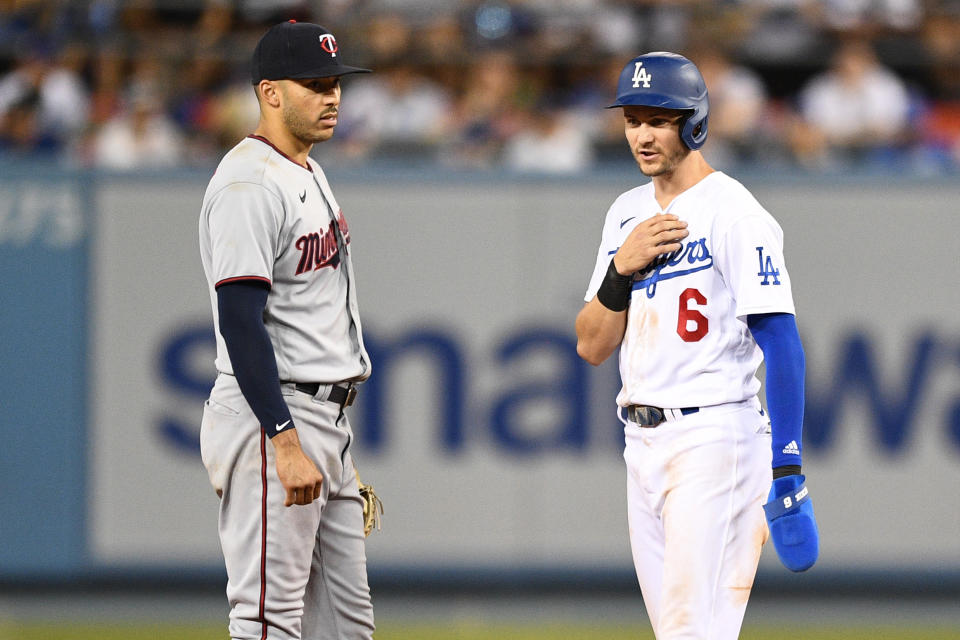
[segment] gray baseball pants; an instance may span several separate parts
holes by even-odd
[[[231,607],[229,631],[233,640],[371,640],[375,627],[367,578],[362,506],[349,447],[353,437],[348,419],[337,404],[319,400],[285,385],[283,391],[303,448],[323,475],[322,495],[310,505],[284,507],[285,491],[277,475],[274,449],[245,400],[233,375],[220,374],[205,405],[201,428],[201,454],[211,482],[220,497],[219,535],[228,575],[227,596]]]

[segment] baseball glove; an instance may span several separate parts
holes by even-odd
[[[381,500],[376,494],[372,486],[363,483],[360,479],[358,472],[355,467],[359,493],[363,501],[364,531],[365,537],[369,536],[374,527],[378,530],[381,530],[381,521],[380,517],[383,512],[383,505]]]

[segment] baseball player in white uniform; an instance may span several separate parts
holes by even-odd
[[[709,107],[706,86],[695,65],[682,56],[659,51],[630,60],[620,76],[615,106],[623,109],[626,137],[640,170],[652,180],[619,196],[607,213],[595,268],[576,325],[579,355],[594,365],[602,363],[619,347],[622,387],[616,400],[625,427],[629,532],[636,574],[657,640],[731,640],[738,637],[763,545],[770,531],[783,564],[797,572],[811,567],[818,554],[818,533],[801,469],[804,358],[794,316],[790,279],[784,263],[782,229],[740,182],[711,168],[698,150],[706,140]],[[768,414],[760,406],[756,370],[765,357]]]
[[[331,138],[337,121],[343,75],[368,71],[344,65],[336,38],[322,26],[291,21],[274,26],[260,40],[252,59],[252,79],[262,114],[256,131],[225,154],[206,190],[199,222],[200,250],[211,298],[217,342],[216,366],[219,374],[204,409],[201,432],[202,460],[220,500],[219,533],[227,571],[231,639],[370,639],[375,627],[367,579],[362,504],[350,451],[353,435],[344,408],[352,403],[358,383],[370,376],[371,365],[363,344],[348,225],[320,166],[308,155],[313,145]]]

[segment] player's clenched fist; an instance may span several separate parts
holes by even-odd
[[[680,242],[689,234],[686,223],[673,214],[659,213],[637,225],[626,238],[614,257],[614,263],[617,270],[621,275],[630,275],[644,268],[661,255],[682,249]]]
[[[284,505],[288,507],[294,505],[308,505],[320,496],[323,477],[312,460],[310,460],[302,450],[295,428],[274,437],[271,441],[276,447],[276,465],[279,478],[286,492]]]

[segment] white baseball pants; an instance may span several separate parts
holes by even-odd
[[[769,535],[762,507],[772,482],[769,421],[760,411],[758,401],[754,400],[704,408],[697,413],[647,429],[627,421],[624,458],[627,466],[628,519],[633,559],[646,609],[657,640],[737,640],[763,545]]]

